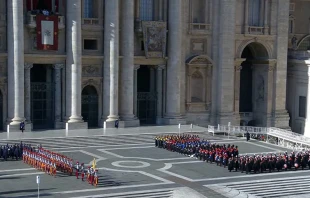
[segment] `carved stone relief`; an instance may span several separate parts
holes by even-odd
[[[205,39],[192,39],[191,42],[191,53],[206,54],[207,52],[207,40]]]
[[[101,69],[100,65],[84,65],[82,71],[82,76],[89,77],[99,77],[103,76],[101,74]]]
[[[89,85],[90,85],[94,86],[97,90],[98,91],[100,92],[101,88],[100,85],[101,87],[101,79],[83,79],[82,82],[82,89]]]

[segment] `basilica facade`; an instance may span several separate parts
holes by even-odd
[[[0,131],[18,131],[20,122],[25,121],[27,130],[93,128],[114,127],[115,121],[119,120],[119,127],[133,127],[143,125],[185,124],[190,123],[206,126],[221,124],[263,126],[284,128],[303,133],[307,127],[307,112],[310,112],[310,105],[306,106],[308,98],[308,73],[310,42],[310,2],[306,0],[71,0],[2,0],[0,4]]]

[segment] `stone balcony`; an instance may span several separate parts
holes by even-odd
[[[34,14],[34,13],[30,11],[27,13],[26,22],[27,27],[32,28],[30,29],[35,29],[36,27],[36,18],[37,14]],[[59,14],[58,19],[58,29],[64,29],[65,27],[65,20],[64,16],[60,16]]]
[[[247,123],[251,121],[252,119],[253,121],[253,112],[239,112],[240,118],[240,120],[246,121]]]
[[[268,28],[263,27],[259,26],[247,26],[245,29],[245,34],[257,35],[261,35],[268,34]]]
[[[196,35],[201,35],[210,34],[211,32],[211,26],[210,24],[202,23],[189,23],[189,34]]]

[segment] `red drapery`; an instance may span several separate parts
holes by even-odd
[[[58,50],[58,16],[54,15],[50,16],[38,15],[36,16],[37,28],[37,49],[40,50]],[[41,22],[43,21],[53,21],[54,27],[54,32],[52,32],[54,40],[53,45],[47,45],[43,44],[42,38],[42,34],[45,34],[42,31]]]
[[[39,0],[26,0],[26,6],[28,11],[34,10],[38,9],[38,6]],[[48,11],[52,11],[52,0],[44,0],[44,2],[46,6]],[[55,5],[53,6],[57,6],[54,8],[56,8],[55,11],[58,12],[59,10],[59,0],[55,0]],[[31,5],[32,3],[32,7],[31,9]]]

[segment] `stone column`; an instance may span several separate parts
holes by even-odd
[[[278,12],[277,21],[278,21],[277,28],[277,40],[276,57],[277,61],[276,70],[274,73],[274,96],[273,100],[275,112],[274,115],[275,122],[273,126],[281,128],[289,128],[289,116],[286,109],[286,96],[287,66],[287,62],[288,36],[287,31],[288,33],[289,17],[289,11],[288,13],[290,1],[288,0],[282,0],[278,2],[278,7],[277,14]]]
[[[157,78],[156,82],[157,94],[157,121],[156,119],[157,124],[162,124],[163,112],[163,70],[165,69],[165,65],[160,65],[156,67],[157,71]]]
[[[138,112],[137,111],[137,75],[138,77],[137,72],[140,67],[140,65],[134,65],[134,102],[133,100],[134,114],[137,119]]]
[[[121,78],[120,83],[120,123],[120,127],[127,127],[139,126],[139,121],[135,119],[133,112],[134,92],[134,7],[134,0],[122,0],[121,7],[122,5],[122,14],[121,23],[122,27],[121,36],[121,49],[123,57],[121,61],[120,78]]]
[[[219,124],[227,125],[229,121],[232,124],[238,124],[236,119],[234,120],[235,115],[234,108],[234,72],[235,40],[235,34],[231,33],[236,31],[235,30],[236,1],[224,0],[220,0],[220,14],[219,41],[218,66],[218,80],[217,85],[218,103],[217,108],[219,119]]]
[[[306,106],[306,115],[304,131],[304,136],[309,137],[310,137],[310,61],[308,60],[306,61],[305,61],[308,67],[307,70],[308,68],[308,81],[307,94],[306,101],[307,99]],[[296,114],[298,115],[298,110]]]
[[[149,65],[150,73],[150,92],[155,92],[156,91],[155,88],[155,71],[154,67],[150,66]]]
[[[30,124],[31,122],[31,69],[33,66],[34,65],[30,63],[26,63],[24,64],[25,72],[24,70],[25,74],[25,114],[26,122]]]
[[[55,129],[59,129],[63,127],[63,125],[61,121],[61,106],[62,104],[61,99],[62,94],[60,93],[62,92],[61,85],[61,71],[64,67],[64,64],[54,64],[53,67],[55,71],[54,76],[55,74],[55,79],[54,77],[55,83],[55,116],[54,125]]]
[[[169,55],[167,70],[167,88],[166,92],[167,92],[166,104],[165,123],[168,124],[173,124],[186,123],[181,114],[181,80],[185,80],[180,78],[183,64],[184,57],[182,55],[182,45],[183,35],[181,30],[183,29],[182,25],[183,21],[182,4],[183,1],[177,0],[169,0],[169,13],[168,11],[169,16],[168,27],[169,30],[168,35],[168,57]]]
[[[241,65],[243,61],[247,60],[245,59],[235,59],[235,76],[234,91],[235,89],[234,96],[234,109],[237,117],[239,114],[239,108],[240,100],[239,102],[240,94],[240,74],[242,67]]]
[[[119,85],[118,87],[119,73],[119,0],[105,0],[105,19],[104,50],[105,55],[104,58],[104,67],[109,67],[110,71],[109,95],[109,115],[106,121],[113,124],[106,127],[114,126],[114,121],[118,120],[119,116],[118,115],[118,91]]]
[[[9,116],[10,128],[10,132],[15,131],[19,131],[19,123],[25,120],[24,115],[24,36],[23,3],[19,0],[12,0],[7,2],[8,10],[7,8],[8,18],[8,48],[8,94]],[[27,131],[27,125],[26,128]]]
[[[245,2],[245,10],[244,14],[245,12],[244,17],[244,26],[245,30],[244,31],[246,35],[248,32],[249,25],[248,21],[249,15],[249,9],[248,11],[249,7],[249,0],[244,0]]]
[[[276,60],[273,61],[269,61],[269,63],[267,66],[267,88],[266,92],[268,93],[263,93],[267,95],[266,113],[266,119],[267,117],[266,126],[268,127],[272,127],[272,119],[273,105],[273,101],[272,101],[274,96],[273,93],[273,83],[274,85],[273,79],[276,64]]]
[[[67,45],[67,54],[66,65],[69,69],[67,74],[69,75],[70,83],[71,92],[70,97],[68,101],[71,107],[70,116],[68,122],[68,129],[80,129],[87,128],[87,123],[84,123],[81,114],[81,80],[82,60],[82,56],[81,19],[81,0],[71,0],[67,2],[67,25],[66,23],[67,30],[67,39],[66,37]]]
[[[268,34],[269,30],[268,23],[268,12],[269,0],[264,0],[264,33],[265,35]]]

